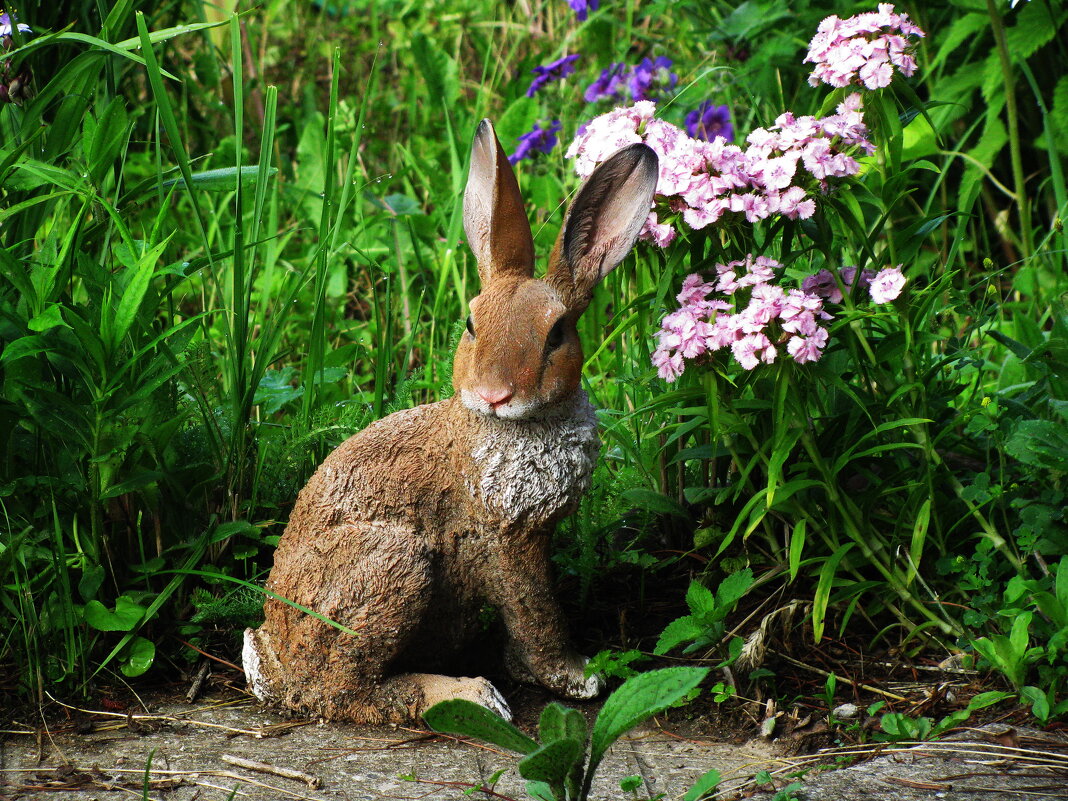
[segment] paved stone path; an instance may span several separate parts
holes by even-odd
[[[463,793],[475,783],[489,782],[497,771],[506,770],[491,789],[502,798],[524,799],[523,782],[514,769],[516,756],[476,743],[439,738],[413,729],[355,727],[293,721],[244,701],[200,705],[164,704],[149,716],[75,717],[80,722],[46,734],[6,734],[0,745],[0,799],[48,799],[52,801],[80,801],[142,798],[145,775],[151,759],[148,799],[155,801],[273,801],[280,799],[327,801],[494,798],[485,792]],[[1012,754],[987,735],[978,736],[985,748],[958,743],[933,745],[877,758],[846,770],[809,774],[797,798],[834,801],[858,799],[971,801],[975,799],[1033,801],[1037,798],[1068,798],[1068,740],[1016,738],[1022,751],[1049,753],[1045,761],[1061,770],[1058,776],[1034,762],[1006,760]],[[725,788],[738,788],[760,769],[782,776],[800,766],[799,758],[782,756],[776,746],[760,741],[740,746],[686,738],[652,727],[635,733],[613,748],[599,772],[592,796],[596,799],[627,799],[618,782],[626,776],[642,776],[641,799],[664,793],[666,799],[680,799],[697,778],[712,767],[722,772]],[[223,755],[258,761],[307,775],[316,786],[294,778],[255,772],[227,761]],[[18,721],[8,730],[20,731]]]

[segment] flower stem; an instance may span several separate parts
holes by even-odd
[[[1027,199],[1024,173],[1022,163],[1018,116],[1011,60],[1008,49],[1003,22],[993,0],[986,0],[996,47],[1000,60],[1005,93],[1006,112],[1008,120],[1009,143],[1016,201],[1019,216],[1021,232],[1020,243],[1023,257],[1027,259],[1032,255],[1033,249],[1030,211]]]

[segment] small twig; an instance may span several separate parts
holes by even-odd
[[[208,674],[210,666],[210,663],[206,658],[201,660],[200,667],[185,697],[188,703],[192,703],[198,695],[205,680]]]
[[[900,702],[908,702],[908,698],[904,697],[870,685],[856,682],[845,676],[840,676],[842,680],[848,682],[856,687],[869,691]],[[830,677],[832,673],[808,664],[804,663],[776,650],[768,648],[768,650],[779,657],[796,666],[809,671],[816,673],[825,677]]]
[[[319,777],[294,769],[277,766],[262,762],[226,754],[221,754],[219,759],[229,764],[251,770],[305,782],[312,789],[320,789],[323,783]]]

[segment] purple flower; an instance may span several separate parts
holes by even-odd
[[[5,12],[0,14],[0,38],[11,37],[13,30],[13,26],[11,18],[9,14]],[[23,23],[18,23],[18,28],[21,33],[31,33],[32,29],[27,25]]]
[[[531,97],[545,85],[553,81],[561,79],[574,72],[574,63],[579,58],[579,54],[568,55],[545,65],[535,67],[532,71],[536,76],[526,92],[526,97]]]
[[[628,81],[632,97],[635,102],[658,97],[660,92],[673,89],[677,82],[677,75],[671,72],[672,60],[662,56],[658,56],[655,61],[647,58],[634,67]]]
[[[599,0],[568,0],[568,4],[575,12],[578,20],[583,21],[587,19],[589,10],[597,11],[599,7]]]
[[[32,82],[32,72],[27,64],[18,69],[14,68],[11,59],[0,62],[0,103],[14,103],[19,104],[30,96],[30,89]],[[16,25],[19,32],[25,34],[31,33],[32,29],[24,23],[13,23],[9,13],[0,13],[0,53],[10,51],[14,46],[13,29]]]
[[[693,138],[707,141],[711,141],[718,136],[723,138],[728,142],[733,141],[734,133],[729,108],[725,105],[714,105],[711,100],[706,100],[700,104],[698,108],[688,114],[685,119],[685,126],[688,133]]]
[[[586,88],[584,95],[586,102],[590,103],[602,100],[610,100],[617,99],[621,94],[625,75],[627,68],[625,64],[621,62],[612,64],[604,70],[598,78]]]
[[[534,152],[549,153],[557,144],[558,140],[556,135],[562,127],[560,120],[554,120],[545,127],[540,122],[535,124],[534,128],[529,132],[519,137],[516,150],[508,159],[511,164],[515,164],[522,159],[531,157]]]

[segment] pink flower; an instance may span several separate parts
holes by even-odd
[[[810,336],[793,336],[787,344],[787,350],[789,354],[799,364],[817,361],[822,355],[822,351],[828,340],[828,331],[824,328],[819,328]]]
[[[915,72],[915,61],[907,51],[909,37],[924,38],[924,32],[909,20],[908,15],[895,13],[893,4],[879,4],[879,11],[860,14],[845,20],[832,16],[823,20],[811,42],[804,62],[814,63],[815,67],[809,78],[809,83],[815,87],[820,81],[839,89],[858,82],[871,90],[889,86],[895,68],[907,77]]]
[[[891,302],[899,296],[907,280],[902,272],[902,264],[895,267],[882,269],[871,280],[869,290],[873,303],[880,304]]]

